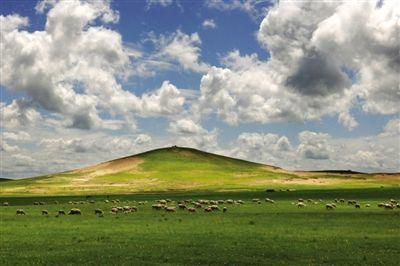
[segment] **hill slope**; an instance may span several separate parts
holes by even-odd
[[[1,185],[1,194],[89,194],[118,193],[183,190],[222,190],[245,189],[259,189],[272,188],[279,189],[327,186],[331,187],[376,186],[384,184],[398,186],[400,180],[399,175],[381,176],[362,174],[348,174],[317,172],[290,172],[277,167],[254,163],[246,161],[204,152],[190,148],[170,147],[151,151],[106,162],[93,166],[66,172],[44,176],[11,181],[4,181]]]

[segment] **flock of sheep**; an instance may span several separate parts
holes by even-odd
[[[162,199],[160,200],[156,200],[151,206],[152,209],[157,211],[176,212],[177,209],[194,213],[200,210],[207,212],[221,211],[225,213],[229,209],[223,204],[240,205],[246,203],[242,200],[235,200],[231,199],[223,200],[207,200],[203,199],[195,200],[190,199],[186,200],[174,201],[170,199]],[[116,214],[120,212],[125,213],[125,214],[138,211],[138,207],[134,206],[129,206],[113,206],[109,209],[111,214]],[[318,204],[324,201],[321,199],[317,200],[309,199],[305,200],[300,198],[296,202],[292,202],[292,205],[297,205],[298,208],[305,208],[309,204]],[[391,199],[387,202],[382,202],[377,205],[379,208],[390,209],[400,208],[400,204],[396,199]],[[344,199],[334,199],[332,202],[325,205],[326,210],[333,210],[337,208],[337,206],[347,203]],[[347,205],[360,209],[362,205],[358,202],[355,200],[348,200]],[[71,208],[68,213],[68,215],[81,215],[82,211],[78,208]],[[74,205],[90,203],[95,204],[94,199],[89,201],[81,201],[77,202],[71,201],[67,203]],[[104,211],[98,208],[94,210],[94,214],[103,217]],[[112,203],[115,205],[119,205],[120,201],[116,199],[114,200],[105,200],[104,203]],[[26,215],[25,211],[22,209],[16,209],[16,215]],[[265,198],[265,202],[268,204],[275,204],[275,201],[269,198]],[[67,214],[64,210],[58,210],[56,217]],[[257,204],[262,204],[261,199],[256,198],[251,201]],[[133,201],[139,205],[147,205],[148,201],[138,201],[140,202]],[[41,212],[42,215],[49,215],[49,211],[44,208]],[[46,205],[46,202],[34,202],[33,205]],[[3,202],[3,206],[9,206],[9,202]],[[367,208],[372,206],[369,204],[364,204],[363,206]],[[54,201],[54,204],[58,204],[58,201]]]

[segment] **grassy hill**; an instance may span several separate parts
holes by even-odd
[[[232,190],[264,189],[269,188],[278,189],[317,188],[341,188],[393,186],[398,188],[400,181],[400,175],[379,174],[375,175],[349,172],[291,172],[277,167],[259,164],[209,153],[189,148],[171,147],[151,151],[106,162],[93,166],[66,172],[37,177],[1,182],[1,195],[25,195],[29,194],[48,195],[95,194],[142,192],[177,191],[211,190],[215,191]]]

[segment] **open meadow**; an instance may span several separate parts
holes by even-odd
[[[25,265],[29,264],[44,265],[78,264],[91,265],[173,265],[177,264],[194,265],[198,264],[217,265],[322,265],[397,265],[400,260],[400,208],[377,207],[380,202],[388,203],[390,199],[400,200],[400,190],[396,188],[354,189],[277,191],[273,192],[257,191],[216,192],[147,193],[101,196],[1,197],[1,202],[8,202],[9,206],[0,206],[1,226],[1,265]],[[155,210],[152,206],[162,199],[169,201],[164,206],[176,206],[175,211]],[[112,206],[136,206],[138,211],[110,213]],[[214,203],[220,208],[206,213],[205,208]],[[78,208],[82,215],[68,215],[71,208]],[[202,203],[195,213],[189,212],[187,208],[195,207],[196,202]],[[16,215],[16,209],[22,209],[25,215]],[[326,204],[336,204],[334,209],[327,209]],[[103,214],[95,215],[95,209],[101,209]],[[299,207],[299,199],[303,199],[304,207]],[[184,204],[186,209],[179,209],[178,203]],[[64,210],[66,215],[58,215],[58,210]],[[348,203],[355,200],[360,207]],[[42,210],[47,210],[49,215],[42,215]],[[230,204],[229,198],[237,203]]]

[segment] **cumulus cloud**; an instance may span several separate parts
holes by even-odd
[[[205,29],[213,29],[217,28],[217,25],[213,19],[207,19],[203,21],[202,26]]]
[[[119,82],[132,72],[131,67],[132,50],[124,46],[121,35],[117,32],[108,28],[106,24],[118,22],[119,14],[111,8],[109,1],[44,1],[37,4],[37,12],[47,12],[45,29],[41,31],[29,32],[23,29],[28,23],[28,19],[16,15],[0,16],[2,25],[0,38],[2,43],[1,52],[4,56],[0,66],[2,74],[1,85],[9,89],[26,93],[36,104],[50,113],[64,117],[66,126],[81,129],[87,129],[103,127],[105,123],[99,114],[105,112],[115,116],[123,116],[129,123],[133,123],[135,114],[144,115],[151,113],[162,116],[166,108],[169,116],[171,110],[177,110],[175,100],[168,101],[165,97],[180,94],[167,88],[174,85],[164,83],[158,92],[147,94],[145,99],[141,99],[134,94],[124,89]],[[170,106],[155,108],[156,102],[149,102],[153,99],[161,101],[168,104],[172,102],[174,106]],[[188,42],[198,42],[194,34]],[[178,104],[183,101],[178,95]],[[151,106],[149,110],[141,108]]]
[[[173,4],[173,0],[146,0],[146,9],[150,9],[153,6],[159,5],[160,6],[165,7],[169,6]]]
[[[201,80],[201,105],[205,113],[214,112],[230,125],[246,122],[259,122],[263,123],[289,121],[317,120],[326,115],[338,114],[338,122],[351,130],[359,124],[349,112],[353,108],[360,105],[365,112],[384,114],[394,114],[399,112],[399,56],[400,42],[396,35],[396,30],[399,26],[397,17],[400,12],[399,6],[393,1],[383,1],[381,6],[371,2],[339,2],[281,1],[276,3],[268,11],[261,24],[257,35],[259,43],[268,50],[270,57],[267,61],[261,60],[255,55],[241,55],[239,51],[233,51],[221,58],[222,67],[211,67]],[[352,31],[348,30],[347,25],[352,25]]]
[[[8,105],[2,102],[0,104],[0,110],[2,115],[0,119],[2,127],[7,128],[11,128],[11,129],[34,125],[38,123],[42,118],[40,114],[36,109],[32,102],[24,99],[17,99],[19,100],[14,100]]]
[[[169,35],[154,36],[154,34],[150,35],[148,40],[152,42],[156,47],[156,53],[152,57],[157,60],[170,62],[177,63],[183,70],[188,71],[201,72],[206,72],[209,67],[208,65],[200,60],[201,54],[201,40],[199,34],[196,32],[189,35],[185,33],[178,29],[177,31]]]
[[[296,151],[302,156],[307,159],[313,159],[322,160],[329,159],[330,155],[330,148],[328,144],[329,138],[330,137],[328,134],[312,132],[308,131],[304,131],[299,134],[300,143]]]

